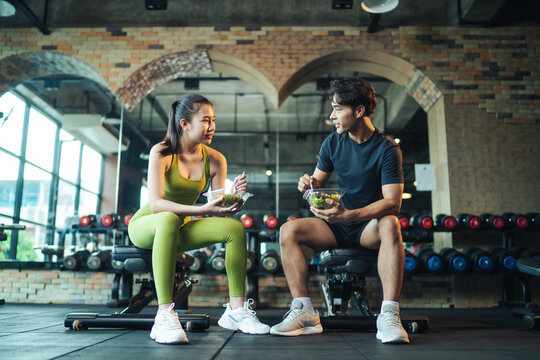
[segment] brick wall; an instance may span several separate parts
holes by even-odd
[[[104,305],[111,294],[110,288],[114,275],[102,272],[75,272],[55,270],[34,270],[0,269],[0,297],[9,302],[19,303]],[[501,276],[473,274],[464,276],[414,276],[405,278],[400,304],[402,308],[448,308],[454,306],[458,308],[492,307],[497,306],[502,297]],[[219,307],[228,300],[228,289],[226,275],[192,274],[200,282],[194,286],[189,299],[190,306]],[[284,276],[265,275],[259,278],[259,308],[287,308],[290,304],[291,296]],[[378,277],[368,276],[366,280],[366,292],[371,308],[377,311],[382,299],[382,289]],[[311,275],[309,281],[309,289],[314,306],[319,309],[324,309],[324,301],[320,285],[325,280],[323,275]],[[529,278],[533,302],[540,303],[540,279]],[[516,300],[521,300],[519,290],[516,286],[515,293]],[[134,285],[134,293],[138,290],[139,285]],[[150,305],[157,305],[156,300]]]

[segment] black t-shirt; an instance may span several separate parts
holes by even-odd
[[[339,187],[346,190],[340,201],[343,206],[350,210],[364,207],[383,198],[381,189],[382,185],[404,182],[402,167],[402,155],[398,144],[393,139],[376,129],[373,135],[366,141],[360,144],[353,141],[347,133],[340,134],[334,132],[326,138],[321,147],[317,166],[319,170],[326,172],[336,171]]]

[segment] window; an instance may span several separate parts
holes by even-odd
[[[91,214],[96,214],[97,209],[98,197],[98,196],[94,194],[84,190],[81,190],[80,195],[80,197],[78,213],[80,216]]]
[[[79,157],[81,145],[80,141],[76,141],[72,137],[71,140],[61,140],[61,144],[60,165],[59,174],[60,178],[64,179],[73,183],[77,182],[79,167]]]
[[[102,156],[97,152],[93,150],[88,146],[84,146],[81,167],[81,186],[86,189],[97,194],[99,191],[101,175],[101,168]]]
[[[56,137],[57,125],[36,110],[32,109],[30,111],[26,150],[26,160],[31,162],[34,164],[39,166],[48,171],[53,171],[53,166],[54,150]]]
[[[79,215],[96,213],[100,198],[103,156],[63,130],[58,131],[59,125],[43,113],[32,107],[28,103],[11,93],[6,93],[0,99],[0,110],[3,114],[0,125],[0,223],[13,224],[13,219],[20,218],[20,223],[26,225],[26,230],[17,232],[17,236],[13,236],[12,231],[6,230],[8,240],[0,242],[0,259],[10,259],[11,238],[16,239],[16,261],[43,261],[44,257],[41,250],[46,243],[58,243],[58,230],[71,225],[70,221],[76,221]],[[54,164],[55,150],[59,150],[59,162]],[[21,144],[26,136],[26,149],[21,154]],[[19,167],[23,165],[23,179],[19,178]],[[55,208],[51,206],[51,196],[56,196]],[[48,226],[57,228],[54,232],[48,230]],[[57,189],[50,188],[58,181]],[[18,194],[22,195],[19,205]]]
[[[0,110],[3,114],[3,116],[0,120],[0,137],[2,140],[0,143],[0,147],[20,156],[22,133],[24,121],[25,103],[19,98],[8,92],[0,97]]]
[[[5,235],[6,233],[7,239],[4,241],[0,241],[0,260],[5,259],[9,259],[10,246],[11,242],[11,230],[5,230]],[[11,218],[7,217],[0,216],[0,223],[3,224],[11,224],[13,223]]]
[[[2,171],[0,171],[0,214],[11,216],[14,214],[16,187],[18,174],[19,160],[13,156],[12,156],[0,151],[0,164],[2,164]]]
[[[75,199],[77,188],[73,185],[65,181],[60,180],[58,186],[57,198],[56,217],[56,222],[55,227],[62,228],[65,222],[66,218],[75,215]]]
[[[22,224],[26,226],[26,229],[18,232],[17,250],[16,257],[18,261],[43,261],[43,256],[41,249],[45,243],[46,231],[46,226],[22,222]]]
[[[43,224],[47,224],[49,205],[50,186],[52,175],[30,164],[25,164],[24,177],[23,192],[20,216],[22,219]]]

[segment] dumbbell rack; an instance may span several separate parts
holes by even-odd
[[[512,308],[522,306],[527,307],[535,305],[531,303],[531,291],[526,276],[519,272],[514,273],[506,273],[502,274],[502,298],[498,306]],[[498,230],[492,229],[463,229],[447,230],[439,228],[433,228],[429,230],[402,230],[404,242],[425,243],[433,242],[433,233],[438,232],[451,232],[486,233],[501,234],[502,249],[509,250],[514,246],[514,238],[517,233],[528,231],[538,231],[538,229],[525,230],[523,229],[518,229],[514,227],[513,229],[503,228]],[[521,300],[516,300],[514,292],[514,279],[520,281],[521,289]]]

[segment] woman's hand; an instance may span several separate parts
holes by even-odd
[[[222,207],[218,205],[223,202],[224,198],[222,195],[221,197],[215,200],[211,201],[206,204],[202,206],[203,214],[220,217],[226,217],[233,216],[241,210],[241,206],[237,202],[229,207]]]
[[[310,209],[311,211],[316,217],[326,221],[329,223],[336,223],[347,222],[348,220],[349,211],[338,202],[328,198],[324,200],[328,203],[331,207],[327,209],[318,209],[311,206]]]
[[[245,174],[241,174],[236,177],[233,182],[233,190],[235,189],[237,193],[243,193],[247,192],[247,175]]]

